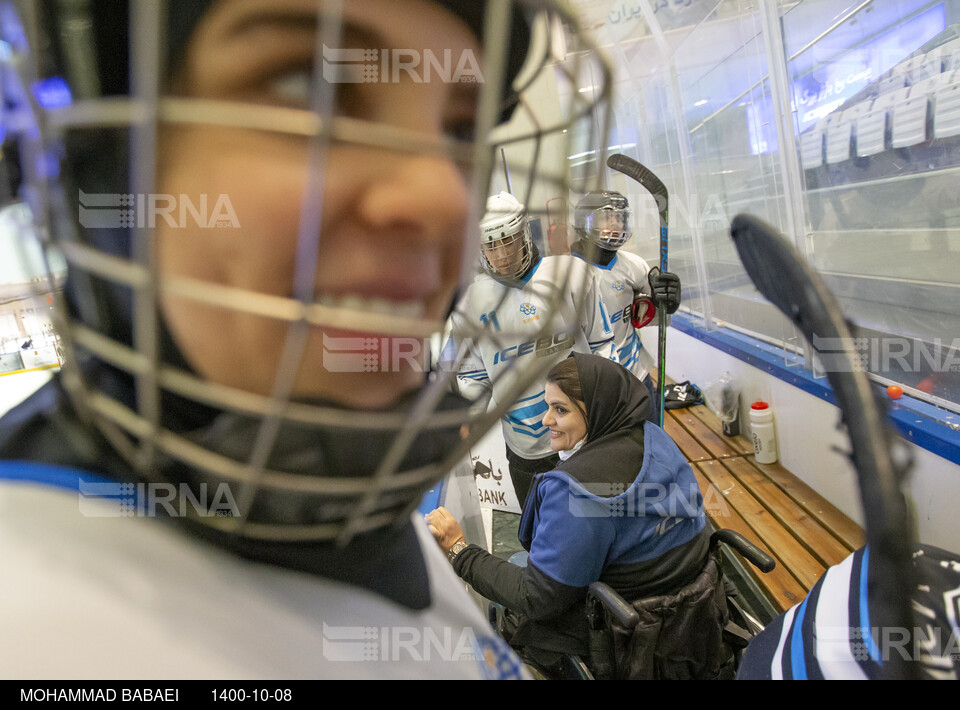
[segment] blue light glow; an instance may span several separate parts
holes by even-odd
[[[32,86],[33,93],[38,103],[42,108],[50,110],[54,109],[63,108],[72,104],[72,96],[69,87],[64,79],[60,77],[51,77],[35,82]]]
[[[945,5],[939,4],[890,30],[836,57],[813,68],[793,82],[793,101],[797,111],[798,127],[800,132],[838,108],[845,102],[944,30],[946,26]]]

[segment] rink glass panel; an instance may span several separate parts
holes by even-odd
[[[651,2],[658,28],[647,23],[639,2],[614,4],[604,26],[620,71],[612,143],[656,172],[670,189],[670,267],[684,279],[684,308],[707,330],[733,329],[781,347],[786,361],[796,355],[819,377],[824,365],[781,314],[759,295],[741,267],[728,233],[730,218],[744,211],[758,216],[785,232],[827,280],[845,312],[862,329],[849,347],[881,384],[898,384],[911,394],[951,410],[960,411],[960,206],[957,188],[960,159],[960,0],[805,0],[795,3],[733,1],[666,3]],[[627,247],[654,263],[658,260],[657,213],[644,191],[614,174],[610,186],[624,191],[636,206],[635,238]]]

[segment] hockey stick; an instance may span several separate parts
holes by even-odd
[[[627,176],[641,184],[654,198],[657,204],[660,226],[660,271],[665,274],[668,270],[668,192],[666,186],[654,173],[637,161],[622,154],[615,154],[608,157],[607,162],[608,167]],[[658,358],[657,397],[659,405],[659,425],[663,427],[664,419],[666,340],[667,315],[664,307],[658,307]]]
[[[889,443],[894,437],[887,424],[884,400],[875,396],[865,372],[854,358],[852,334],[836,300],[819,275],[809,267],[791,243],[779,236],[772,227],[749,215],[739,215],[732,221],[731,234],[746,271],[762,294],[790,319],[814,347],[826,341],[851,345],[838,353],[831,347],[831,364],[824,369],[842,412],[852,449],[851,458],[857,473],[865,520],[866,536],[869,552],[868,591],[871,627],[890,630],[912,630],[914,625],[911,604],[913,572],[911,536],[907,509],[901,489],[911,463],[894,460]],[[883,655],[883,673],[890,677],[905,677],[916,674],[917,663],[905,662],[900,653],[895,651]]]

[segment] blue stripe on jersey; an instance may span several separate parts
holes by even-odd
[[[519,400],[518,404],[525,402],[532,402],[524,406],[517,406],[505,415],[504,419],[516,433],[536,439],[542,437],[550,431],[542,423],[543,416],[549,408],[545,401],[545,389],[538,393]]]
[[[875,640],[872,635],[871,629],[867,585],[868,571],[869,549],[865,548],[861,563],[859,593],[860,623],[861,638],[866,645],[872,660],[876,663],[881,664],[881,654]]]
[[[545,390],[542,390],[536,394],[526,397],[517,400],[517,404],[528,401],[542,399],[545,397]]]
[[[543,432],[548,430],[547,428],[543,427],[541,423],[537,422],[530,423],[515,419],[508,416],[504,418],[512,427],[516,432],[526,434],[530,436],[537,437],[542,436]]]
[[[639,340],[634,333],[634,336],[624,347],[619,350],[619,355],[621,363],[631,355],[637,357],[638,348],[636,347]]]
[[[58,487],[70,490],[79,491],[81,479],[86,483],[118,483],[118,482],[80,469],[23,461],[0,461],[0,480],[9,480],[36,483]]]
[[[792,680],[806,680],[807,676],[804,652],[803,631],[803,625],[807,604],[807,599],[803,600],[795,615],[791,631],[790,646],[790,654],[791,674]]]
[[[544,427],[540,422],[527,423],[507,416],[504,419],[511,427],[514,432],[537,439],[549,432],[549,428]]]
[[[599,302],[600,309],[604,331],[612,334],[612,329],[609,318],[607,314],[605,306],[602,299]]]
[[[530,432],[519,428],[513,425],[512,430],[519,435],[527,436],[533,439],[539,439],[549,433],[549,429],[545,429],[538,433]]]
[[[597,341],[595,345],[593,342],[588,343],[592,353],[603,348],[612,344],[614,338],[612,338],[601,341]]]
[[[810,614],[805,614],[800,632],[803,640],[803,661],[807,679],[812,680],[824,680],[821,666],[817,656],[817,610],[819,602],[819,598],[822,588],[822,581],[818,581],[810,591],[803,602],[810,610]]]
[[[543,428],[542,419],[548,408],[546,401],[542,400],[527,406],[514,409],[507,413],[505,418],[512,424],[528,427],[535,431]],[[528,423],[531,419],[533,423]]]
[[[596,267],[603,270],[611,271],[618,260],[618,255],[615,255],[606,265],[596,264],[592,264]]]

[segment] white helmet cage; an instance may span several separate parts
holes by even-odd
[[[630,227],[630,211],[626,197],[617,192],[604,190],[589,193],[580,201],[575,209],[575,229],[599,247],[606,250],[615,251],[624,245],[633,236]]]
[[[502,192],[487,199],[486,212],[480,224],[481,238],[481,264],[484,270],[493,276],[514,280],[522,278],[530,268],[533,256],[532,239],[525,206],[508,193]]]
[[[3,22],[22,101],[15,109],[25,118],[17,138],[25,171],[21,194],[30,205],[46,248],[62,253],[70,269],[66,289],[54,273],[41,288],[57,296],[57,330],[67,357],[60,380],[86,424],[136,479],[151,482],[226,482],[238,506],[231,516],[204,514],[187,505],[187,515],[225,535],[276,541],[347,541],[360,533],[407,521],[427,489],[464,460],[469,450],[512,403],[508,399],[478,416],[463,399],[453,396],[456,367],[420,373],[416,385],[390,405],[371,406],[300,394],[296,373],[309,368],[365,386],[392,376],[377,347],[393,337],[426,343],[443,329],[443,315],[409,312],[378,299],[330,299],[314,287],[317,253],[323,248],[325,181],[337,179],[325,162],[332,146],[357,147],[377,166],[418,156],[440,156],[461,168],[473,211],[460,238],[461,288],[473,277],[479,210],[490,191],[495,149],[486,139],[509,105],[535,116],[522,91],[544,71],[558,72],[575,88],[586,75],[595,92],[572,91],[559,119],[526,121],[532,127],[510,141],[539,147],[544,137],[584,126],[606,146],[611,82],[608,64],[563,5],[543,1],[487,3],[471,0],[437,2],[466,22],[482,41],[482,75],[472,137],[440,136],[336,109],[353,86],[339,75],[329,77],[323,49],[344,46],[345,16],[356,4],[322,0],[317,5],[313,71],[308,73],[309,106],[258,103],[235,96],[182,95],[166,62],[176,60],[208,3],[146,0],[132,3],[40,0],[17,5],[22,28]],[[306,161],[306,187],[301,196],[293,284],[282,294],[157,269],[157,224],[141,218],[142,197],[156,194],[157,167],[167,128],[212,127],[254,136],[271,135]],[[163,302],[170,296],[222,314],[224,332],[234,314],[252,315],[283,327],[270,391],[253,391],[205,374],[191,364],[168,327]],[[571,186],[567,172],[545,171],[536,160],[513,173],[526,186],[524,203],[536,187],[565,195]],[[517,23],[538,13],[522,68],[516,58]],[[546,373],[519,363],[511,374],[515,394]],[[259,238],[244,226],[245,204],[234,204],[240,224],[236,240]],[[44,102],[30,87],[61,86],[57,99]],[[564,27],[566,55],[558,56],[548,39]],[[330,342],[337,329],[367,336]],[[433,359],[427,346],[415,362],[428,369]],[[469,436],[460,438],[461,425],[469,422]],[[477,339],[496,336],[478,327]],[[251,350],[247,358],[252,365],[261,355]],[[311,344],[323,333],[323,350]]]

